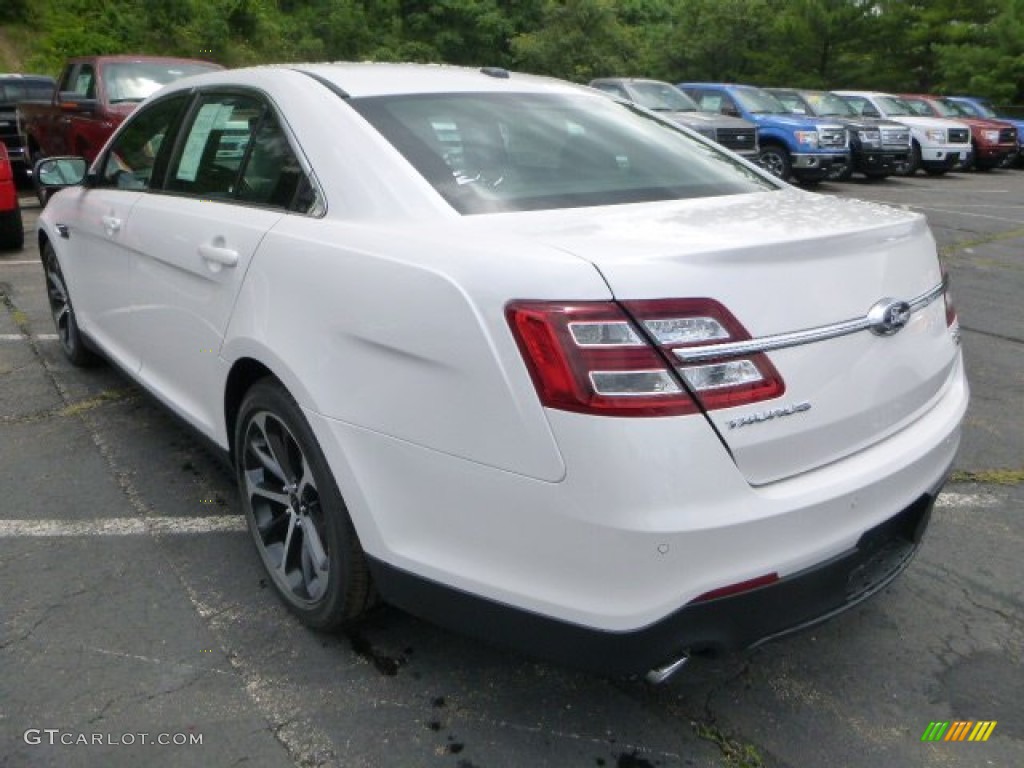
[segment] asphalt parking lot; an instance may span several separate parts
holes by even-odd
[[[162,409],[109,367],[78,371],[65,362],[53,335],[33,233],[38,212],[24,196],[27,249],[0,259],[0,766],[450,766],[458,768],[513,766],[942,766],[1024,766],[1024,362],[1024,170],[986,173],[822,185],[821,192],[910,207],[927,215],[953,279],[973,397],[956,471],[937,507],[923,549],[905,574],[875,599],[809,632],[746,653],[715,659],[698,659],[663,686],[588,675],[495,650],[384,607],[348,636],[313,634],[294,621],[264,583],[230,476]],[[922,742],[922,733],[935,721],[996,721],[987,742]]]

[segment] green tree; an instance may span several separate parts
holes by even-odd
[[[565,2],[546,2],[542,11],[540,22],[534,30],[516,35],[511,45],[516,67],[528,71],[552,75],[579,82],[585,82],[599,76],[635,72],[639,60],[634,30],[621,23],[616,13],[615,3],[608,0],[569,0]]]
[[[681,0],[675,4],[673,16],[658,44],[665,53],[664,68],[669,73],[665,76],[674,82],[679,80],[702,81],[759,81],[758,52],[766,48],[771,40],[771,28],[776,4],[770,0]]]

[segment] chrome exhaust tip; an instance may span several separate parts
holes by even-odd
[[[667,680],[686,665],[690,658],[685,652],[677,659],[661,667],[655,668],[647,672],[644,678],[647,683],[654,685],[661,684]]]

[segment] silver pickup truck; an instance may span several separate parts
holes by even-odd
[[[757,162],[759,155],[758,128],[752,122],[714,112],[701,111],[697,103],[684,93],[669,83],[655,80],[635,78],[600,78],[590,81],[589,86],[662,114],[672,120],[697,132],[753,162]]]

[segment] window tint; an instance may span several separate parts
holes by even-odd
[[[268,110],[252,139],[251,151],[243,173],[238,198],[243,201],[295,210],[308,210],[309,204],[296,206],[296,199],[301,187],[308,187],[301,167],[275,115]]]
[[[16,104],[23,101],[48,100],[52,97],[54,86],[53,81],[39,80],[10,80],[0,84],[0,103],[7,103]]]
[[[207,95],[201,101],[185,133],[180,154],[170,170],[167,189],[210,198],[234,198],[241,169],[255,126],[263,115],[264,104],[255,97],[242,95]]]
[[[87,64],[83,64],[79,69],[72,84],[72,90],[79,96],[90,99],[96,98],[95,83],[95,77],[93,67]]]
[[[352,100],[348,102],[381,132],[457,211],[468,214],[520,210],[537,210],[748,193],[776,188],[730,156],[635,108],[597,95],[473,94],[396,95]]]
[[[188,94],[180,94],[160,101],[146,107],[133,115],[121,131],[105,157],[98,182],[99,186],[127,189],[147,189],[158,183],[157,164],[166,165],[166,156],[170,149],[170,142],[165,142],[188,98]]]
[[[184,135],[179,156],[172,165],[166,186],[169,190],[211,199],[228,199],[308,213],[315,201],[315,194],[275,113],[258,96],[235,94],[210,94],[203,97]]]

